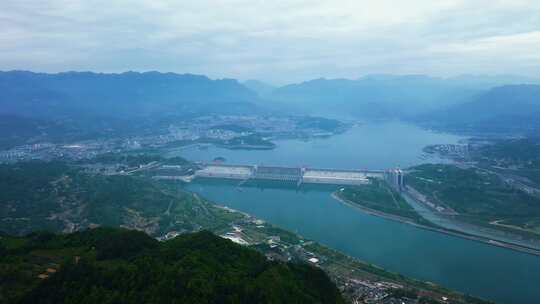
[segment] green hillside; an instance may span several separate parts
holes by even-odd
[[[97,228],[66,235],[57,235],[49,233],[33,233],[23,237],[1,236],[0,241],[0,303],[301,303],[344,303],[338,290],[322,270],[307,265],[266,261],[265,257],[257,252],[220,238],[207,231],[183,235],[166,242],[159,242],[141,232],[110,228]]]
[[[0,231],[7,233],[20,235],[37,230],[46,230],[56,232],[71,232],[101,225],[110,226],[121,226],[144,231],[150,235],[157,236],[169,231],[189,232],[203,228],[215,231],[222,226],[226,226],[234,215],[217,208],[212,208],[210,203],[171,185],[155,182],[148,178],[124,175],[116,175],[86,174],[81,167],[59,162],[28,162],[11,165],[0,165]]]

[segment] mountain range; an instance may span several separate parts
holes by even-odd
[[[0,114],[11,114],[23,116],[52,118],[65,116],[132,117],[171,114],[183,115],[199,112],[212,112],[239,111],[252,109],[252,101],[257,98],[256,94],[232,79],[212,80],[204,76],[185,74],[150,72],[143,73],[129,72],[118,74],[106,74],[86,72],[71,72],[55,74],[36,73],[21,71],[0,72]]]
[[[215,80],[199,75],[152,72],[128,72],[117,74],[110,74],[86,72],[70,72],[51,74],[22,71],[0,72],[0,147],[11,147],[47,133],[49,140],[92,138],[129,133],[138,134],[160,127],[166,127],[173,121],[202,115],[217,114],[249,115],[274,113],[372,120],[398,119],[422,124],[430,127],[463,131],[520,133],[537,131],[540,110],[538,87],[540,80],[513,76],[489,77],[468,75],[451,78],[440,78],[421,75],[372,75],[353,80],[347,79],[318,79],[276,87],[257,80],[239,81],[232,79]]]
[[[233,79],[214,80],[198,75],[151,72],[142,73],[132,72],[117,74],[108,74],[85,72],[70,72],[54,74],[36,73],[25,71],[0,72],[0,142],[0,147],[8,147],[22,143],[32,138],[46,133],[49,140],[69,140],[85,138],[92,138],[129,133],[138,134],[152,130],[159,126],[167,126],[170,121],[208,114],[253,114],[262,110],[254,102],[259,96]]]
[[[493,88],[481,94],[468,102],[453,105],[443,109],[418,117],[417,121],[434,127],[446,129],[476,133],[509,134],[537,135],[540,130],[540,85],[507,85]]]
[[[356,80],[342,79],[318,79],[296,84],[287,85],[276,89],[265,97],[281,105],[287,105],[298,111],[309,109],[313,113],[325,113],[369,120],[376,119],[408,119],[457,104],[469,102],[493,87],[525,81],[535,82],[535,80],[513,77],[494,77],[462,76],[448,79],[431,77],[423,75],[406,75],[402,76],[384,75],[371,75]]]

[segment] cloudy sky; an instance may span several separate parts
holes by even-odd
[[[0,0],[0,70],[20,69],[51,72],[71,70],[86,70],[112,72],[153,70],[205,74],[213,78],[260,79],[278,84],[320,77],[334,78],[338,77],[353,78],[376,73],[407,74],[427,74],[441,76],[464,74],[513,74],[540,77],[540,0],[534,0],[350,0],[311,1],[301,0],[231,0],[227,1],[189,0],[164,1],[148,0]]]

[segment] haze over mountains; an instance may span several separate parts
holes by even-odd
[[[400,119],[421,123],[432,127],[462,131],[505,132],[529,132],[539,129],[540,113],[540,80],[517,77],[462,76],[451,78],[438,78],[421,75],[371,75],[354,80],[344,79],[319,79],[277,87],[253,79],[242,83],[232,79],[211,80],[207,76],[155,72],[110,74],[83,72],[72,72],[53,74],[36,73],[23,71],[0,72],[0,133],[5,141],[20,143],[30,137],[46,132],[61,137],[83,133],[89,137],[122,132],[137,132],[158,125],[166,125],[170,120],[209,114],[267,114],[271,111],[287,114],[330,116],[366,120]]]
[[[279,87],[270,91],[264,84],[251,82],[247,84],[263,98],[270,101],[273,106],[279,109],[286,108],[294,112],[368,120],[400,119],[433,127],[461,132],[515,133],[522,134],[540,130],[540,79],[512,76],[478,76],[466,75],[450,78],[439,78],[422,75],[371,75],[356,80],[342,79],[318,79]]]
[[[251,90],[256,93],[261,97],[265,97],[270,95],[276,88],[277,87],[262,81],[252,79],[250,80],[244,81],[242,84]]]
[[[540,130],[540,85],[506,85],[493,88],[477,96],[468,102],[453,105],[445,109],[429,113],[418,120],[427,122],[433,126],[460,131],[465,131],[495,133],[508,133],[529,134],[533,135]]]
[[[145,73],[129,72],[118,74],[106,74],[86,72],[71,72],[55,74],[34,73],[25,71],[0,72],[0,134],[3,138],[0,142],[20,143],[30,137],[46,133],[54,138],[91,137],[130,132],[141,132],[157,125],[165,125],[172,119],[181,119],[195,115],[218,113],[223,114],[232,114],[255,113],[257,109],[253,102],[257,95],[233,79],[213,80],[200,75],[149,72]]]
[[[2,114],[13,114],[36,117],[59,117],[63,115],[88,115],[110,117],[126,117],[171,114],[195,113],[199,111],[210,112],[214,110],[220,112],[230,111],[239,112],[251,107],[251,103],[256,95],[233,79],[212,80],[204,76],[188,74],[182,74],[151,72],[144,73],[130,72],[119,74],[105,74],[86,72],[71,72],[55,74],[48,74],[19,71],[0,72],[0,102]],[[213,110],[211,106],[224,106]]]
[[[308,108],[312,111],[326,113],[346,114],[365,119],[409,118],[453,105],[470,101],[487,90],[495,86],[534,81],[511,77],[507,78],[497,77],[486,77],[464,76],[446,79],[419,75],[394,76],[390,75],[375,75],[361,78],[357,80],[339,79],[319,79],[281,87],[273,91],[268,98],[284,103],[292,103],[299,109]]]

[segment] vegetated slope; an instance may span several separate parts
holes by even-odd
[[[532,184],[536,187],[540,187],[540,137],[529,137],[523,138],[499,140],[494,143],[487,145],[483,145],[469,152],[474,160],[481,166],[486,166],[494,170],[498,170],[502,173],[511,175],[513,177],[517,176],[522,177],[521,181],[527,184]]]
[[[22,234],[37,230],[46,230],[60,232],[69,232],[97,225],[122,226],[143,230],[150,234],[158,235],[168,230],[187,231],[196,230],[202,226],[210,228],[225,224],[231,215],[221,214],[218,208],[209,208],[210,204],[191,194],[169,185],[155,182],[147,178],[122,175],[107,176],[86,174],[79,169],[61,162],[29,162],[10,165],[0,165],[0,231],[12,234]]]
[[[412,172],[406,176],[406,183],[426,195],[428,199],[440,205],[448,206],[458,213],[457,218],[498,229],[509,230],[518,233],[522,232],[530,238],[540,238],[540,198],[507,184],[496,175],[475,168],[463,169],[452,165],[434,164],[427,164],[414,167]]]
[[[402,218],[407,218],[416,222],[427,225],[431,224],[426,220],[411,207],[396,190],[392,189],[386,182],[375,179],[371,179],[370,184],[344,187],[335,193],[336,195],[349,203],[356,204],[362,207],[392,215],[398,216]]]
[[[33,233],[25,237],[12,237],[4,235],[0,240],[0,279],[0,302],[5,303],[302,303],[344,303],[338,290],[322,270],[303,264],[268,262],[265,257],[253,250],[242,247],[205,231],[180,236],[172,240],[161,243],[140,232],[109,228],[99,228],[67,235],[56,235],[48,233]]]
[[[422,117],[421,120],[427,121],[432,126],[460,131],[501,133],[537,134],[540,129],[540,85],[509,85],[494,88],[480,95],[472,101],[465,103],[452,106],[444,110],[438,111]]]

